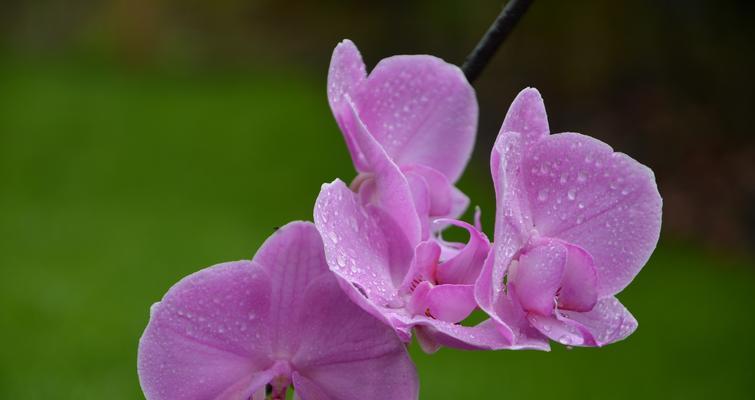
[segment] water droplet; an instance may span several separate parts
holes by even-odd
[[[587,177],[586,173],[583,171],[581,171],[578,173],[577,180],[579,183],[583,183],[586,181]]]
[[[338,238],[337,234],[333,231],[329,231],[328,234],[328,236],[333,243],[336,244],[338,243]]]
[[[346,263],[345,257],[344,255],[339,253],[336,258],[337,260],[337,264],[341,267],[345,267]]]
[[[567,181],[567,176],[566,174],[562,174],[559,180],[559,181],[561,184],[565,184]]]
[[[583,203],[579,203],[578,206],[579,209],[584,209],[585,205]]]
[[[546,201],[548,196],[548,192],[547,189],[541,189],[538,193],[538,200],[542,202]]]
[[[576,190],[572,188],[568,190],[567,195],[568,199],[571,201],[575,200],[576,196]]]

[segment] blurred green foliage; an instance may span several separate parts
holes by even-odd
[[[137,341],[148,320],[148,309],[179,278],[214,263],[251,257],[260,243],[278,226],[294,219],[311,219],[311,210],[321,182],[354,177],[349,158],[326,104],[324,77],[315,79],[296,71],[261,71],[181,74],[113,67],[78,67],[44,63],[5,65],[0,70],[0,286],[0,399],[141,399],[136,372]],[[640,329],[626,341],[601,349],[556,349],[552,352],[464,352],[445,350],[430,356],[411,348],[422,378],[422,399],[542,398],[577,399],[695,398],[750,399],[754,397],[752,296],[755,280],[748,260],[726,260],[683,245],[663,243],[647,267],[621,297],[640,322]],[[460,185],[483,208],[485,227],[492,228],[493,194],[485,165],[488,149],[477,149],[475,159]]]

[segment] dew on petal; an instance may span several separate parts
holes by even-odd
[[[346,262],[344,254],[340,253],[339,253],[336,258],[337,263],[340,267],[344,267],[346,266]]]
[[[548,197],[548,190],[546,189],[541,189],[538,193],[538,200],[542,202],[546,201]]]

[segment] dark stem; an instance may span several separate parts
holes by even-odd
[[[525,13],[534,0],[509,0],[501,12],[472,52],[468,55],[461,69],[470,83],[476,79],[489,62],[496,51],[505,40]]]

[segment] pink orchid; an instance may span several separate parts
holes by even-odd
[[[478,109],[474,91],[458,67],[433,56],[423,55],[402,55],[387,58],[379,62],[368,76],[359,51],[351,41],[345,40],[334,49],[328,76],[328,99],[334,115],[343,134],[358,174],[351,187],[359,191],[365,199],[378,200],[394,189],[379,184],[383,166],[376,165],[362,142],[366,139],[376,143],[404,176],[409,185],[419,220],[405,221],[408,231],[415,230],[418,223],[421,236],[427,238],[429,231],[431,218],[456,218],[464,212],[470,200],[454,186],[464,169],[473,149],[476,133]],[[360,129],[365,131],[369,139],[355,137]],[[386,213],[398,212],[392,208],[385,208]]]
[[[365,162],[374,167],[374,185],[381,188],[382,194],[374,198],[365,198],[365,190],[355,193],[340,180],[324,185],[317,200],[314,215],[315,223],[324,238],[325,252],[329,267],[339,278],[345,290],[356,303],[395,329],[402,339],[410,341],[412,328],[416,327],[418,338],[426,351],[434,351],[441,345],[463,348],[501,348],[510,346],[491,320],[474,327],[459,325],[477,306],[474,294],[474,286],[490,247],[487,237],[469,224],[449,219],[438,222],[457,225],[468,230],[471,239],[467,245],[448,244],[434,238],[425,238],[421,232],[411,188],[404,174],[362,124],[356,120],[352,133],[354,143],[359,146]],[[350,108],[345,118],[355,117],[354,108]]]
[[[351,185],[355,193],[339,180],[323,187],[315,207],[315,224],[325,239],[325,253],[330,267],[355,302],[394,328],[404,340],[409,341],[413,327],[425,351],[434,351],[441,345],[471,349],[488,349],[510,347],[510,343],[497,330],[497,325],[489,320],[473,327],[461,326],[461,322],[477,308],[474,286],[490,247],[487,237],[469,224],[440,216],[456,217],[467,207],[468,199],[452,186],[461,173],[469,157],[475,136],[477,109],[474,92],[458,68],[432,56],[396,56],[381,61],[369,77],[355,45],[346,40],[335,48],[329,76],[329,101],[360,174]],[[467,230],[471,237],[466,245],[444,242],[430,233],[454,224]]]
[[[476,288],[476,296],[480,306],[502,326],[508,338],[515,343],[539,343],[547,347],[547,338],[572,346],[599,346],[621,340],[636,330],[637,321],[614,296],[628,285],[648,260],[657,242],[660,230],[662,201],[657,189],[652,171],[628,156],[593,138],[575,133],[550,134],[543,101],[537,89],[524,89],[514,101],[505,119],[491,157],[491,170],[496,190],[497,204],[494,244]]]
[[[352,300],[387,324],[393,327],[403,340],[410,341],[413,327],[422,346],[428,353],[437,350],[440,345],[465,349],[496,349],[512,347],[490,318],[477,326],[467,327],[460,324],[477,306],[474,294],[474,286],[490,247],[486,236],[464,222],[450,220],[446,221],[467,229],[471,235],[467,246],[451,247],[433,239],[422,241],[408,241],[401,228],[402,220],[395,220],[374,204],[366,204],[339,179],[324,185],[317,200],[314,214],[315,224],[323,236],[327,262]],[[387,193],[387,199],[394,201],[401,197],[400,191],[407,191],[405,182],[401,189]]]
[[[266,386],[272,387],[272,399],[285,399],[287,387],[293,384],[296,398],[305,399],[418,399],[418,381],[416,372],[404,346],[390,329],[349,301],[328,269],[324,257],[322,240],[312,223],[294,222],[280,229],[264,243],[252,261],[240,261],[216,265],[186,277],[170,289],[161,302],[152,306],[150,321],[140,341],[137,371],[147,399],[265,399]]]

